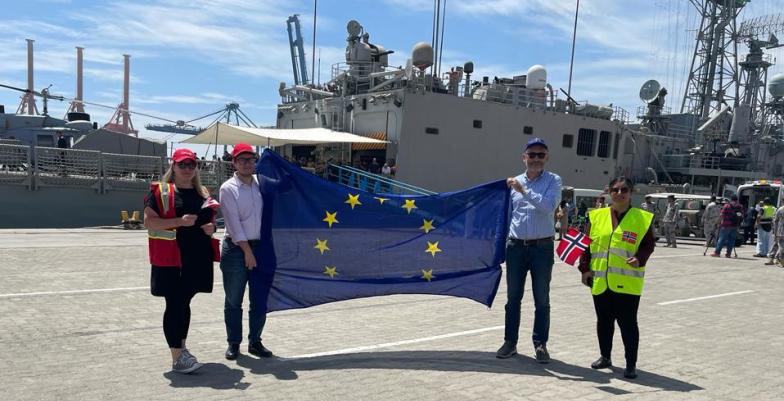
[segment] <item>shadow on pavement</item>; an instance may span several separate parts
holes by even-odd
[[[241,356],[237,361],[238,365],[248,369],[254,374],[272,375],[279,380],[296,380],[300,371],[332,370],[339,369],[384,369],[423,370],[461,372],[479,372],[550,377],[566,381],[590,382],[602,385],[600,388],[612,393],[609,386],[611,379],[622,379],[622,369],[614,372],[603,371],[569,364],[554,359],[548,364],[538,364],[533,358],[518,356],[505,360],[497,359],[494,352],[464,351],[393,351],[391,352],[374,352],[346,354],[298,359],[287,359],[281,358],[259,359]],[[704,389],[690,383],[644,371],[638,369],[639,377],[631,382],[639,385],[667,391],[687,392]]]
[[[223,364],[213,363],[205,363],[203,367],[196,371],[190,374],[183,374],[172,372],[167,372],[162,375],[170,381],[170,386],[177,388],[199,387],[210,388],[220,390],[234,389],[245,390],[250,386],[250,383],[241,382],[244,377],[244,370],[231,368]]]

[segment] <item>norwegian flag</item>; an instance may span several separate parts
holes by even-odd
[[[581,256],[589,247],[591,240],[588,236],[579,231],[575,227],[570,227],[568,231],[560,241],[556,251],[560,259],[570,265],[574,266]]]
[[[635,244],[637,241],[637,233],[632,232],[628,231],[624,231],[622,235],[622,241],[627,242],[631,244]]]
[[[214,198],[210,197],[208,197],[206,201],[203,203],[202,208],[209,208],[215,211],[217,211],[220,205],[219,204]]]

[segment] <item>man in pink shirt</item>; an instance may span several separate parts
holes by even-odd
[[[262,345],[261,335],[266,319],[266,311],[260,310],[255,301],[255,292],[260,291],[249,278],[249,271],[257,267],[253,249],[260,239],[262,204],[262,199],[257,178],[254,173],[255,165],[258,157],[251,145],[240,143],[234,146],[232,154],[232,162],[236,170],[235,174],[220,186],[221,211],[225,222],[225,236],[222,247],[220,267],[222,272],[225,295],[224,316],[228,346],[225,355],[226,359],[233,360],[237,358],[242,340],[242,306],[246,285],[250,293],[248,352],[259,357],[271,357],[273,353]]]

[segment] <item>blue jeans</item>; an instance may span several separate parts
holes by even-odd
[[[770,249],[771,235],[771,231],[766,231],[761,228],[757,228],[757,235],[756,254],[761,255],[767,255]]]
[[[249,328],[248,339],[250,343],[261,341],[261,335],[266,319],[266,312],[258,309],[255,300],[255,295],[258,290],[252,281],[248,280],[249,274],[244,262],[244,254],[241,248],[230,241],[224,240],[222,245],[220,266],[223,278],[223,285],[225,293],[224,317],[227,335],[227,343],[232,344],[240,344],[242,340],[242,307],[246,285],[248,285],[250,290]]]
[[[726,256],[731,256],[734,248],[737,234],[737,229],[734,227],[721,227],[715,251],[716,254],[720,254],[723,247],[726,242],[727,250]]]
[[[520,243],[508,240],[506,246],[506,264],[507,302],[505,308],[505,341],[518,342],[521,313],[521,305],[525,284],[526,276],[530,270],[535,309],[532,340],[535,347],[547,343],[549,335],[550,313],[549,290],[554,260],[554,246],[552,241],[531,245],[524,245]]]

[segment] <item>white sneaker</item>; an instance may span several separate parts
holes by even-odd
[[[188,374],[193,372],[197,370],[203,366],[203,364],[196,361],[194,357],[188,353],[183,352],[175,362],[172,366],[172,371],[184,374]]]

